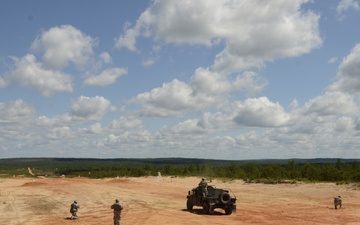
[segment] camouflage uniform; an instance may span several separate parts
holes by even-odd
[[[70,209],[70,213],[72,214],[71,218],[73,219],[77,219],[78,218],[77,216],[77,212],[80,207],[80,206],[77,202],[76,200],[71,204]]]
[[[120,225],[121,223],[121,213],[124,208],[121,204],[120,204],[118,199],[116,199],[114,204],[110,208],[114,210],[114,218],[113,216],[114,221],[114,225]]]
[[[342,206],[342,201],[341,196],[337,196],[339,197],[335,197],[334,200],[334,206],[336,210],[337,208],[338,205],[340,209]]]
[[[207,188],[207,181],[206,183],[205,178],[202,178],[201,182],[199,184],[200,188],[201,186],[203,196],[207,196],[208,193]]]

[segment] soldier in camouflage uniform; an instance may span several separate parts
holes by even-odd
[[[77,216],[78,209],[80,208],[80,206],[77,202],[76,200],[71,204],[70,209],[70,213],[72,214],[71,219],[75,219],[79,218]]]
[[[121,213],[124,208],[120,203],[118,199],[116,199],[114,204],[110,208],[114,210],[114,218],[113,216],[114,221],[114,225],[120,225],[121,223]]]
[[[339,205],[340,210],[342,206],[342,201],[341,196],[337,196],[339,197],[335,197],[334,200],[334,206],[336,210]]]
[[[206,178],[202,178],[201,182],[199,183],[199,187],[201,187],[202,193],[204,197],[207,196],[208,193],[207,188],[207,183],[205,179]]]

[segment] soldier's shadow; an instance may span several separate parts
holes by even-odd
[[[76,219],[71,217],[67,217],[63,219],[68,220],[77,220],[77,217]]]

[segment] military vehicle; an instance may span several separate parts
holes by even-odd
[[[199,206],[203,208],[203,213],[208,214],[214,214],[214,209],[218,208],[222,208],[225,212],[226,216],[236,212],[236,197],[232,198],[230,195],[228,190],[220,189],[210,186],[206,187],[208,191],[207,196],[203,195],[201,187],[197,187],[188,192],[187,198],[187,202],[186,204],[189,211],[193,209],[193,206]]]

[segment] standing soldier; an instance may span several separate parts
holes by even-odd
[[[337,196],[339,197],[334,197],[334,206],[336,210],[339,205],[340,210],[342,206],[342,201],[341,196]]]
[[[113,216],[114,221],[114,225],[120,225],[121,223],[121,213],[124,208],[120,203],[118,199],[116,199],[114,204],[112,206],[111,204],[111,209],[115,210],[114,211],[114,218]]]
[[[70,213],[72,214],[71,219],[75,219],[79,218],[77,216],[78,209],[80,208],[80,206],[77,202],[76,200],[71,204],[70,209]]]
[[[205,178],[202,178],[201,182],[199,184],[199,188],[200,186],[202,191],[203,197],[207,196],[208,192],[207,194],[207,181],[206,183]]]

